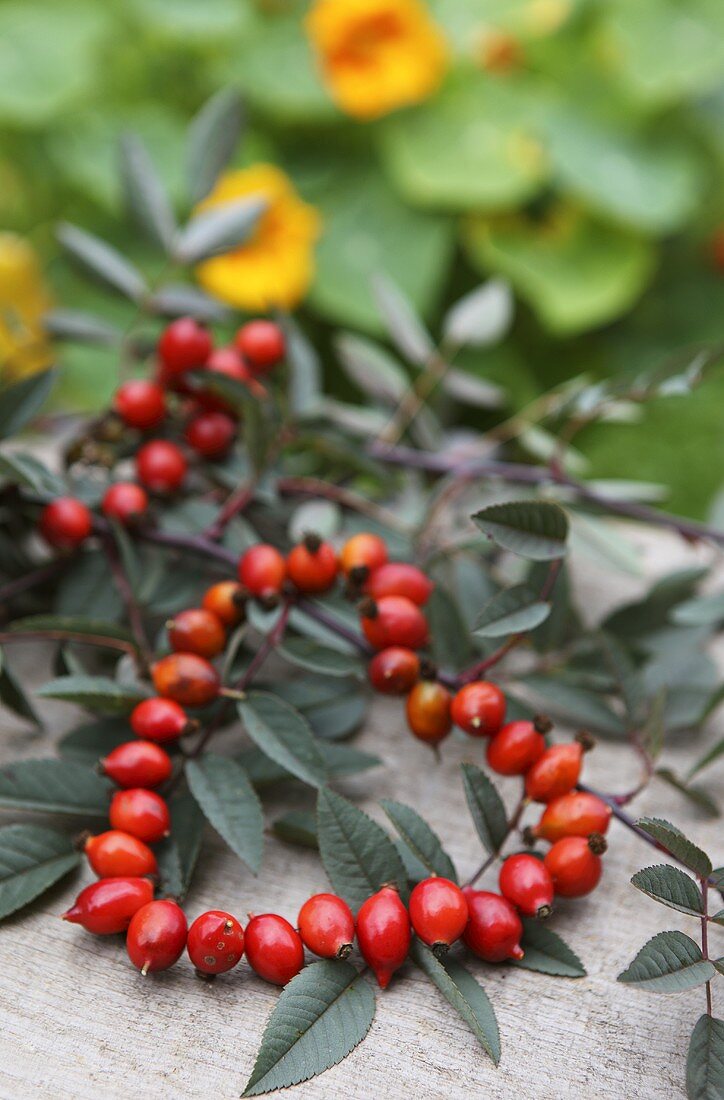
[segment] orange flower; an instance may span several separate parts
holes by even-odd
[[[323,78],[332,97],[341,109],[354,117],[366,120],[383,116],[399,107],[417,103],[429,97],[438,87],[446,70],[448,52],[443,33],[432,20],[420,0],[316,0],[306,18],[307,32],[317,52]]]
[[[29,242],[14,233],[0,233],[0,376],[3,382],[16,380],[48,367],[52,360],[52,351],[42,326],[42,317],[50,307],[50,297],[43,281],[37,256]]]
[[[316,210],[301,200],[284,172],[271,165],[259,164],[246,169],[234,170],[223,174],[208,197],[199,205],[198,210],[231,202],[252,194],[265,198],[268,204],[249,240],[234,250],[206,261],[197,268],[198,281],[211,294],[230,305],[250,311],[265,311],[273,307],[292,308],[304,297],[313,277],[313,247],[320,230],[320,220]]]

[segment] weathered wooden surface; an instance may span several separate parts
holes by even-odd
[[[503,1047],[502,1063],[496,1071],[460,1020],[410,964],[380,999],[371,1035],[342,1064],[313,1081],[287,1091],[290,1097],[318,1098],[423,1097],[432,1100],[483,1094],[493,1098],[647,1100],[682,1097],[687,1036],[705,1003],[702,988],[672,997],[641,993],[616,983],[615,977],[649,936],[668,927],[685,927],[696,937],[697,924],[650,901],[628,884],[633,871],[658,859],[652,850],[614,822],[602,887],[591,899],[561,904],[553,923],[585,962],[589,976],[577,982],[475,963],[498,1013]],[[121,940],[94,938],[56,918],[90,876],[85,871],[71,884],[59,886],[0,930],[0,1096],[14,1100],[85,1100],[134,1096],[161,1098],[212,1097],[229,1100],[241,1093],[277,991],[254,977],[244,962],[232,975],[209,984],[197,981],[184,961],[168,973],[144,980],[129,966]],[[480,853],[464,804],[457,771],[462,760],[480,760],[480,746],[460,740],[447,742],[440,767],[431,767],[429,752],[407,736],[398,703],[377,701],[357,745],[380,755],[387,766],[340,784],[339,789],[369,807],[380,797],[395,797],[416,807],[437,829],[463,876],[479,863]],[[304,897],[327,885],[317,856],[269,839],[263,871],[255,881],[219,841],[211,843],[186,908],[191,918],[212,905],[238,912],[276,910],[293,919]],[[682,825],[723,861],[722,825],[696,819],[683,798],[656,784],[636,803],[635,812],[663,813]],[[39,739],[3,716],[2,756],[6,760],[46,754],[70,718],[67,708],[48,706],[49,732]],[[602,744],[586,762],[586,780],[603,789],[624,790],[636,775],[636,761],[625,749]],[[586,605],[594,615],[610,605],[634,595],[639,583],[586,571]],[[686,551],[672,539],[643,542],[649,577],[685,561],[704,560],[705,551]],[[724,719],[720,712],[702,743],[721,733]],[[724,955],[724,934],[714,927],[715,950]],[[724,1012],[724,990],[715,989],[715,1011]],[[687,752],[669,750],[665,762],[675,764]],[[721,787],[722,766],[710,773],[710,784]],[[26,670],[38,659],[22,654]]]

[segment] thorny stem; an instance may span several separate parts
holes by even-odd
[[[707,539],[719,545],[724,545],[724,531],[696,521],[674,515],[634,502],[620,500],[599,493],[559,469],[519,463],[501,462],[484,459],[462,461],[439,454],[429,454],[410,447],[389,447],[375,442],[369,449],[373,457],[389,463],[441,474],[452,474],[457,478],[471,480],[481,477],[499,478],[506,481],[536,485],[553,484],[569,489],[582,501],[620,516],[676,532],[689,541]]]
[[[703,913],[701,919],[701,938],[702,954],[705,960],[709,960],[708,943],[708,922],[709,918],[708,907],[708,890],[709,884],[706,876],[700,876],[699,879],[701,889]],[[709,1016],[713,1016],[712,994],[711,979],[705,983],[706,994],[707,1012]]]
[[[492,864],[499,858],[503,848],[518,825],[526,807],[530,803],[530,799],[526,796],[524,791],[509,820],[507,826],[506,831],[497,850],[485,859],[464,886],[473,886],[477,881]]]

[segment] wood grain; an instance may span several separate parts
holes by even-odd
[[[497,1008],[504,1055],[497,1071],[447,1004],[409,964],[378,1002],[377,1016],[368,1039],[341,1064],[319,1078],[287,1091],[289,1098],[418,1097],[443,1100],[483,1093],[492,1098],[524,1097],[528,1100],[682,1098],[687,1038],[704,1005],[703,989],[668,997],[639,993],[614,980],[646,938],[667,927],[681,927],[697,937],[697,923],[654,904],[628,884],[632,872],[659,859],[639,840],[614,823],[602,887],[591,899],[560,904],[552,923],[584,961],[589,976],[573,981],[472,963]],[[212,1097],[229,1100],[241,1094],[277,991],[254,977],[244,962],[233,974],[209,984],[196,980],[185,959],[168,973],[144,980],[129,966],[121,940],[94,938],[57,918],[89,875],[85,869],[77,878],[52,890],[24,913],[4,923],[0,937],[0,1095],[9,1100],[92,1100],[139,1096],[161,1098]],[[375,801],[393,796],[417,808],[437,830],[464,877],[481,858],[465,807],[458,774],[462,760],[482,761],[481,747],[469,740],[449,740],[436,767],[426,748],[407,737],[399,703],[378,699],[356,744],[381,756],[386,766],[337,785],[384,821]],[[255,880],[217,838],[210,836],[187,908],[190,919],[211,905],[237,912],[276,910],[293,919],[304,898],[327,885],[317,856],[268,838],[263,871]],[[635,813],[661,813],[677,822],[724,863],[720,823],[699,820],[678,794],[655,783],[635,805]],[[39,737],[2,714],[2,760],[50,754],[53,742],[74,718],[70,708],[46,704],[47,731]],[[637,775],[635,758],[624,748],[601,744],[586,762],[586,781],[614,792],[629,787]],[[611,577],[589,567],[577,581],[591,617],[636,593],[642,582],[616,577],[614,601]],[[690,551],[671,538],[639,539],[648,578],[681,563],[707,559],[705,550]],[[41,679],[40,651],[13,654],[20,672]],[[691,747],[666,750],[665,762],[673,766],[693,753]],[[265,802],[269,821],[289,805],[286,799]],[[722,719],[716,715],[700,744],[721,735]],[[714,951],[724,955],[724,933],[714,927]],[[724,989],[715,988],[715,1012],[724,1013]],[[709,784],[721,788],[722,765],[711,770]],[[515,798],[514,784],[503,781],[505,794]]]

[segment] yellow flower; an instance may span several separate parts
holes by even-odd
[[[429,97],[438,87],[446,69],[448,53],[443,33],[432,20],[420,0],[316,0],[306,18],[307,31],[316,51],[324,80],[332,97],[342,110],[359,119],[373,119],[385,115],[399,107],[417,103]]]
[[[302,300],[311,282],[314,270],[313,247],[320,230],[320,219],[316,210],[301,200],[284,172],[271,165],[258,164],[249,168],[229,171],[221,177],[209,195],[198,207],[199,211],[238,200],[249,195],[262,196],[268,204],[249,240],[234,250],[206,261],[197,268],[198,281],[210,294],[235,307],[251,311],[265,311],[273,307],[292,308]]]
[[[3,382],[13,381],[47,367],[52,359],[51,347],[42,327],[42,317],[50,306],[50,298],[43,281],[37,256],[30,243],[16,234],[6,232],[0,234],[0,376]]]

